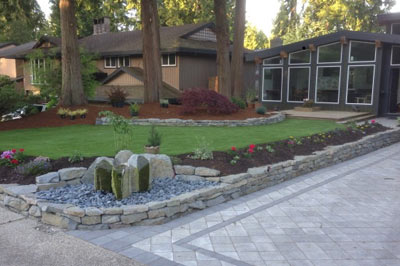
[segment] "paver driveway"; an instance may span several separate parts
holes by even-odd
[[[70,234],[149,265],[280,265],[363,265],[400,265],[400,143],[350,161],[312,173],[224,204],[195,213],[160,226],[145,226],[103,231],[71,231]]]

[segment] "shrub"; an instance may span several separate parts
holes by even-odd
[[[188,156],[193,159],[208,160],[212,160],[213,158],[213,153],[210,147],[210,145],[203,136],[202,138],[197,140],[198,143],[196,148],[194,151],[192,156]]]
[[[222,95],[214,91],[206,89],[195,88],[187,90],[183,93],[181,98],[183,107],[183,114],[195,114],[198,109],[205,106],[207,112],[211,114],[229,114],[237,112],[239,108],[236,105],[229,101],[229,99]]]
[[[245,109],[246,107],[246,102],[243,100],[239,98],[232,97],[231,100],[233,104],[234,104],[241,109]]]
[[[83,161],[83,155],[78,151],[74,151],[74,153],[68,158],[68,162],[73,163],[71,164],[77,163]]]
[[[9,77],[5,76],[0,76],[0,115],[15,111],[17,109],[23,106],[22,102],[23,100],[23,95],[16,90],[15,84]]]
[[[124,103],[126,100],[127,95],[128,95],[124,90],[119,87],[115,87],[106,92],[108,96],[108,97],[111,103],[111,104]]]
[[[3,165],[11,167],[15,167],[24,161],[26,157],[24,154],[24,149],[15,150],[17,149],[11,149],[13,150],[8,150],[3,152],[0,156],[0,165]]]
[[[314,101],[310,99],[305,99],[303,102],[303,107],[308,108],[312,108],[314,105]]]
[[[37,175],[44,174],[50,171],[52,167],[50,162],[49,162],[48,158],[40,157],[39,157],[25,164],[21,165],[16,168],[16,172],[19,174],[27,176],[28,175]]]
[[[156,130],[155,126],[152,126],[149,133],[148,142],[146,146],[149,147],[153,147],[160,146],[161,142],[161,136],[157,130]]]
[[[261,106],[256,109],[256,113],[259,114],[264,115],[266,112],[266,108],[263,106]]]

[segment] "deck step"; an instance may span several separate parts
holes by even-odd
[[[337,123],[343,124],[355,122],[360,122],[368,120],[376,117],[375,115],[371,114],[368,115],[353,117],[350,119],[338,121]]]

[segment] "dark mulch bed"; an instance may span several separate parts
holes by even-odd
[[[322,150],[325,146],[341,145],[350,142],[356,141],[367,135],[369,135],[389,129],[379,124],[375,124],[365,127],[356,129],[350,128],[346,130],[336,130],[320,134],[316,134],[309,137],[297,138],[298,141],[299,139],[302,144],[288,145],[289,140],[279,141],[273,143],[263,144],[257,144],[251,157],[247,158],[243,155],[248,149],[244,149],[238,150],[237,153],[240,157],[236,164],[231,164],[231,161],[236,154],[218,151],[213,152],[214,160],[197,160],[189,158],[190,154],[184,154],[177,156],[181,161],[179,163],[183,165],[201,166],[220,170],[222,175],[236,174],[246,172],[248,168],[259,167],[292,159],[297,155],[309,155],[316,151]],[[272,152],[269,152],[264,148],[268,145],[270,146],[276,151]],[[256,149],[259,145],[263,148],[261,151]],[[296,139],[291,140],[296,142]]]
[[[202,166],[219,170],[224,175],[234,174],[246,172],[248,168],[257,167],[271,164],[293,159],[297,155],[309,155],[316,151],[322,150],[325,146],[339,145],[358,140],[365,136],[384,131],[389,129],[379,124],[369,124],[371,125],[355,128],[348,128],[344,130],[336,130],[320,134],[316,134],[308,137],[279,141],[265,144],[257,144],[250,158],[246,158],[244,155],[248,148],[238,150],[236,154],[218,151],[213,152],[214,160],[197,160],[188,158],[189,154],[184,154],[176,156],[180,160],[179,164],[197,166]],[[14,168],[4,166],[0,166],[0,184],[18,183],[19,184],[31,184],[35,183],[35,175],[27,176],[20,175],[16,173]],[[88,167],[97,157],[89,157],[80,162],[72,164],[68,162],[68,158],[62,158],[55,160],[50,160],[53,172],[63,168],[74,167]],[[240,157],[236,164],[231,164],[231,161],[237,153]],[[274,152],[270,152],[265,149],[267,145],[273,148]],[[35,159],[34,157],[27,157],[25,162]],[[288,141],[297,142],[297,144],[288,145]],[[257,149],[262,146],[262,150]]]
[[[16,173],[15,168],[11,168],[6,166],[0,166],[0,184],[9,184],[14,183],[26,185],[24,184],[35,184],[35,179],[36,175],[30,175],[26,176]],[[56,160],[50,160],[51,166],[52,166],[51,171],[56,171],[63,168],[74,167],[89,167],[91,164],[97,157],[88,157],[83,159],[83,161],[71,164],[66,156],[65,158],[61,158]],[[27,162],[34,159],[35,157],[27,156],[24,162]]]

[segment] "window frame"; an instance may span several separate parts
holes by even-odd
[[[304,50],[300,50],[295,52],[289,53],[288,60],[288,65],[307,65],[311,64],[311,59],[312,53],[310,49],[306,49]],[[291,63],[291,56],[294,54],[302,52],[306,52],[307,50],[309,53],[309,62],[305,63]]]
[[[105,57],[104,60],[104,68],[107,69],[116,69],[119,63],[119,57],[111,56],[107,56],[109,57]],[[111,66],[111,58],[116,58],[116,62],[115,66]],[[110,59],[110,66],[107,66],[107,59]]]
[[[319,66],[319,64],[316,68],[316,73],[315,92],[315,96],[314,94],[315,103],[320,104],[339,104],[340,102],[341,89],[340,91],[341,84],[341,81],[342,69],[341,65],[323,65]],[[318,73],[319,68],[339,68],[339,74],[338,91],[338,95],[337,102],[319,102],[318,99],[317,95],[318,89]]]
[[[343,59],[342,60],[343,56],[343,44],[342,44],[339,42],[333,42],[335,43],[331,43],[323,45],[318,46],[317,51],[317,64],[325,64],[323,65],[330,64],[341,64]],[[340,54],[340,61],[336,62],[319,62],[319,56],[320,50],[318,50],[322,47],[331,46],[329,45],[333,45],[336,44],[340,44],[340,51],[341,49]]]
[[[161,55],[161,66],[164,67],[173,67],[177,65],[177,60],[176,53],[169,53]],[[170,55],[174,55],[175,59],[175,64],[170,64],[170,57],[169,57]],[[163,56],[168,56],[168,60],[168,64],[164,64],[163,61]]]
[[[392,66],[400,66],[400,63],[396,64],[393,64],[393,48],[395,47],[400,48],[400,45],[392,45],[391,49],[390,64]]]
[[[363,41],[355,41],[351,40],[349,44],[349,50],[348,63],[351,64],[362,64],[375,63],[376,61],[377,49],[375,43],[371,42]],[[351,53],[352,43],[354,42],[360,43],[364,43],[373,44],[374,46],[374,60],[372,61],[351,61]]]
[[[36,58],[31,60],[30,61],[30,69],[31,73],[30,74],[31,81],[31,85],[39,85],[43,83],[37,79],[37,69],[39,69],[39,61],[42,61],[42,64],[45,71],[46,69],[46,59],[44,58]]]
[[[374,95],[375,77],[375,64],[364,64],[362,65],[359,64],[355,65],[348,65],[347,72],[346,94],[346,96],[345,105],[357,105],[372,106],[374,101]],[[371,103],[349,103],[348,100],[348,96],[349,82],[350,68],[352,67],[373,67],[373,75],[371,93]]]
[[[311,76],[311,66],[304,65],[302,66],[298,66],[288,67],[288,71],[287,88],[287,100],[286,98],[287,103],[302,103],[305,101],[289,101],[290,77],[290,70],[293,68],[308,68],[309,72],[308,79],[308,94],[307,98],[310,99],[310,94]]]
[[[262,93],[261,98],[262,102],[282,102],[283,100],[283,82],[284,78],[283,71],[283,66],[279,67],[279,66],[275,67],[263,67],[262,72],[263,72],[262,79]],[[280,69],[281,71],[281,87],[280,100],[264,100],[264,69]]]
[[[281,66],[283,65],[283,61],[284,59],[280,56],[275,56],[273,57],[264,58],[263,60],[263,64],[261,65],[266,66]],[[270,59],[276,59],[274,58],[279,58],[281,62],[282,63],[276,64],[268,64],[264,63],[265,60]]]
[[[130,57],[128,56],[121,56],[119,57],[118,58],[118,68],[125,67],[130,67]],[[128,65],[125,65],[121,66],[120,61],[121,57],[122,58],[124,63],[126,63],[125,60],[127,57],[128,59]]]
[[[400,25],[400,23],[392,23],[390,27],[390,34],[393,34],[393,25]],[[397,33],[396,35],[398,35]]]

